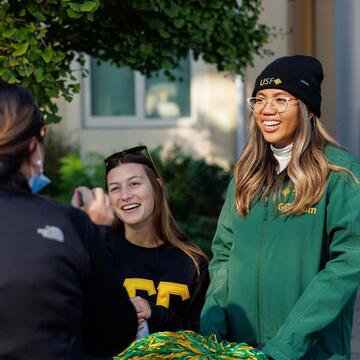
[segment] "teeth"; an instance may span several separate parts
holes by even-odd
[[[121,208],[124,210],[130,210],[140,206],[140,204],[136,203],[132,204],[126,205]]]
[[[280,121],[272,120],[267,120],[269,121],[264,121],[264,125],[267,126],[275,126],[280,124]]]

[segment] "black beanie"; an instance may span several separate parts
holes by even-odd
[[[319,60],[310,56],[296,55],[282,57],[277,59],[268,65],[257,78],[252,95],[254,97],[258,91],[269,88],[274,89],[281,89],[290,93],[298,98],[307,105],[310,110],[319,118],[321,114],[321,83],[324,76],[322,66]]]

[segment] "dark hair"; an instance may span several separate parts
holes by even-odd
[[[200,265],[201,259],[207,260],[206,256],[199,247],[188,238],[185,234],[181,232],[172,214],[166,198],[166,193],[163,181],[158,174],[151,159],[142,153],[133,153],[121,152],[116,161],[116,163],[113,163],[112,169],[126,163],[134,163],[142,165],[153,189],[154,197],[154,219],[153,228],[156,233],[156,237],[178,248],[191,258],[197,270],[198,274],[200,273]],[[116,234],[125,227],[120,219],[115,215],[113,227]],[[108,170],[108,173],[112,170]]]
[[[18,85],[12,85],[1,82],[0,85],[0,186],[10,188],[28,190],[27,182],[25,178],[19,171],[22,164],[30,156],[29,145],[31,138],[35,136],[41,143],[43,139],[41,134],[44,123],[40,111],[31,93],[23,87]]]

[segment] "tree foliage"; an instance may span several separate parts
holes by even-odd
[[[235,0],[81,0],[0,0],[0,79],[10,83],[21,83],[32,91],[50,122],[58,121],[56,105],[50,99],[63,96],[68,102],[79,89],[73,71],[81,71],[82,75],[86,75],[83,54],[88,54],[101,60],[110,61],[120,67],[127,66],[148,75],[163,68],[169,74],[191,50],[195,58],[202,56],[205,61],[217,65],[218,70],[242,74],[246,66],[252,63],[254,54],[261,54],[263,45],[267,42],[269,30],[266,26],[258,23],[262,0],[242,0],[241,5]],[[81,64],[76,69],[72,68],[74,58]]]

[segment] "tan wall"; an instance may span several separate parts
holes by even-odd
[[[274,29],[273,31],[276,33],[276,37],[270,37],[269,42],[265,47],[273,52],[273,56],[267,56],[262,58],[259,56],[255,56],[254,61],[254,66],[247,69],[245,76],[245,93],[246,97],[252,96],[251,95],[254,83],[256,78],[266,65],[278,57],[288,55],[289,51],[289,44],[288,40],[290,29],[288,22],[288,14],[289,0],[263,0],[263,10],[261,15],[260,22],[265,24]]]
[[[84,121],[83,101],[82,96],[77,96],[71,104],[60,102],[60,114],[63,118],[62,123],[57,127],[57,131],[65,132],[69,141],[81,143],[81,153],[84,154],[90,151],[96,151],[106,155],[112,152],[141,144],[145,144],[152,148],[163,145],[165,149],[174,144],[179,144],[188,153],[201,157],[205,157],[208,161],[218,163],[224,166],[233,160],[235,143],[236,111],[237,96],[235,82],[233,78],[218,73],[215,68],[200,61],[193,66],[192,97],[194,112],[193,116],[195,120],[193,125],[181,127],[131,128],[122,127],[102,128],[85,128]]]
[[[322,114],[321,118],[328,130],[335,136],[336,132],[336,84],[335,53],[334,26],[333,21],[334,17],[333,10],[333,0],[315,0],[315,7],[316,23],[315,30],[315,54],[323,64],[324,72],[324,80],[322,86]]]

